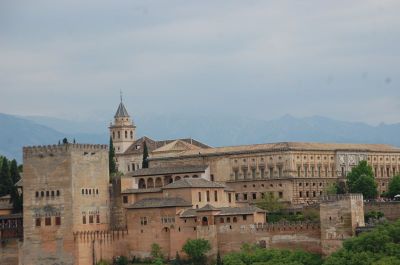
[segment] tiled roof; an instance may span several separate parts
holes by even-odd
[[[185,218],[196,217],[198,212],[209,211],[220,211],[215,215],[219,216],[223,216],[242,215],[250,215],[256,213],[263,213],[267,212],[257,207],[252,206],[240,207],[225,207],[217,208],[210,205],[207,205],[202,208],[198,209],[188,209],[182,212],[180,216],[181,217]]]
[[[260,152],[287,151],[343,151],[388,152],[400,152],[400,148],[384,144],[357,144],[335,143],[321,143],[299,142],[282,142],[278,143],[256,144],[250,145],[234,146],[211,148],[204,149],[200,151],[198,150],[191,150],[175,154],[168,155],[167,157],[152,157],[151,160],[163,159],[167,159],[171,157],[202,156],[210,156],[231,154],[254,153]]]
[[[222,184],[204,179],[202,178],[186,178],[179,180],[169,184],[162,188],[165,189],[169,189],[188,188],[226,188],[226,186]]]
[[[127,189],[121,192],[121,194],[131,194],[148,193],[154,193],[161,192],[162,189],[160,188],[150,188],[146,189]]]
[[[209,204],[208,204],[203,207],[197,210],[198,212],[209,211],[219,211],[219,208],[217,208]]]
[[[196,140],[190,138],[182,139],[174,139],[168,140],[156,141],[148,137],[145,136],[138,139],[134,142],[131,145],[125,152],[124,154],[142,154],[143,152],[143,143],[145,140],[148,150],[149,154],[150,153],[155,150],[178,140],[194,146],[196,146],[203,149],[209,148],[211,147],[207,145]],[[136,146],[140,146],[139,150]]]
[[[129,177],[148,176],[161,175],[174,174],[195,173],[200,173],[205,172],[205,170],[209,167],[207,166],[183,166],[179,167],[165,167],[143,168],[126,174],[125,176]]]
[[[129,115],[123,103],[121,102],[118,107],[117,111],[114,117],[115,118],[125,117],[129,117]]]
[[[127,208],[132,209],[155,208],[159,208],[176,207],[190,207],[193,205],[192,204],[179,197],[168,197],[166,198],[147,198],[137,202],[127,207]]]
[[[254,206],[247,206],[245,207],[226,207],[218,208],[221,210],[219,214],[218,212],[218,215],[231,215],[248,214],[252,214],[256,212],[259,213],[265,213],[266,211]]]

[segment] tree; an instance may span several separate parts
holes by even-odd
[[[162,248],[157,243],[153,243],[151,246],[151,255],[154,260],[160,259],[163,260],[164,258],[162,251]]]
[[[390,181],[389,184],[388,192],[388,196],[392,198],[396,195],[400,194],[400,175],[396,175],[398,176],[394,176]]]
[[[148,166],[148,156],[149,156],[148,152],[148,148],[146,142],[147,141],[144,141],[143,148],[143,155],[142,168],[148,168],[149,164]]]
[[[62,140],[63,144],[68,144],[68,140],[69,139],[65,138]]]
[[[377,189],[377,185],[375,181],[373,171],[371,166],[367,164],[367,161],[361,161],[357,166],[353,168],[347,176],[347,183],[349,192],[354,193],[363,193],[364,198],[371,199],[376,197],[378,193]]]
[[[8,160],[4,157],[3,157],[1,165],[0,174],[0,196],[4,196],[10,194],[11,188],[12,184],[13,186],[12,180],[10,174],[9,168],[9,164]]]
[[[256,203],[258,207],[269,212],[278,212],[285,208],[284,207],[283,203],[279,201],[279,199],[274,197],[273,193],[265,193],[264,196],[265,197],[261,199]]]
[[[223,265],[222,259],[221,258],[219,250],[217,253],[216,265]]]
[[[202,239],[190,239],[188,240],[187,240],[182,249],[188,256],[193,264],[197,265],[201,265],[205,264],[206,257],[205,255],[210,249],[211,251],[211,246],[208,240]]]
[[[110,175],[116,174],[117,172],[117,168],[115,158],[115,149],[113,145],[113,142],[111,137],[110,135],[109,146],[109,171]]]

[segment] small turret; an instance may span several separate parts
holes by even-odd
[[[122,100],[122,94],[121,97],[121,101],[116,112],[114,116],[114,123],[111,123],[109,128],[110,130],[110,135],[112,139],[116,154],[120,154],[124,153],[135,140],[135,130],[136,128],[125,107]]]

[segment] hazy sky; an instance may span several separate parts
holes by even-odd
[[[5,0],[0,2],[0,112],[13,114],[59,116],[65,118],[112,117],[119,101],[119,90],[123,89],[125,102],[130,113],[177,113],[194,114],[200,112],[216,115],[231,115],[261,119],[272,119],[288,113],[297,116],[321,115],[343,120],[369,122],[400,122],[400,0],[360,0],[310,1],[306,0],[278,1],[177,1],[173,0],[145,1],[58,0],[40,1]]]

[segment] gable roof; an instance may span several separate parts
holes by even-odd
[[[226,188],[226,186],[222,184],[204,179],[202,178],[184,178],[182,179],[174,182],[167,185],[162,188],[165,189],[169,189],[188,188]]]
[[[205,172],[208,167],[209,166],[192,166],[170,167],[163,167],[145,168],[139,169],[128,173],[124,176],[129,177],[148,176],[174,174],[195,173],[201,173]]]
[[[127,117],[129,117],[129,115],[124,105],[121,101],[116,112],[114,116],[114,118]]]
[[[151,153],[155,150],[160,148],[173,142],[178,141],[183,142],[191,146],[198,147],[200,148],[198,149],[204,149],[209,148],[211,147],[207,145],[196,140],[188,138],[189,139],[179,139],[167,140],[157,141],[150,138],[146,136],[143,136],[132,143],[130,147],[124,152],[124,155],[137,154],[142,154],[143,152],[143,145],[145,141],[148,149],[148,152]],[[189,149],[187,150],[191,150],[193,149]]]
[[[192,150],[197,150],[202,149],[201,147],[194,145],[178,139],[178,140],[173,141],[153,151],[153,154],[157,153],[172,152],[180,152]]]
[[[132,209],[155,208],[159,208],[178,207],[192,207],[192,204],[181,198],[177,197],[167,197],[165,198],[147,198],[139,201],[127,207],[127,208]]]

